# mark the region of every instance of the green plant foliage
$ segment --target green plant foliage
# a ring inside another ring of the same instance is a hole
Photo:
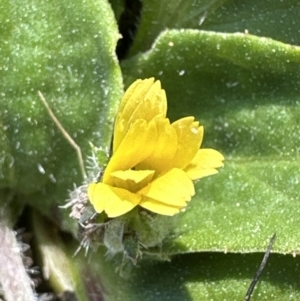
[[[133,46],[130,51],[130,55],[138,54],[139,52],[149,50],[157,37],[163,31],[167,29],[193,29],[220,32],[232,33],[245,31],[258,36],[272,37],[272,38],[286,43],[295,44],[299,44],[299,39],[297,17],[300,11],[300,3],[296,0],[290,0],[286,1],[276,0],[267,0],[263,1],[257,0],[252,1],[230,0],[165,0],[157,2],[148,0],[143,1],[143,13],[138,33]]]
[[[276,232],[277,238],[265,270],[251,300],[299,300],[299,225],[300,219],[299,195],[300,111],[300,53],[298,27],[299,1],[267,0],[263,1],[217,0],[213,1],[203,0],[142,1],[143,7],[137,35],[126,59],[120,65],[116,58],[115,49],[119,36],[116,19],[121,17],[123,1],[111,0],[111,6],[106,0],[68,1],[1,1],[0,6],[0,196],[1,214],[5,217],[5,207],[13,214],[5,222],[13,239],[12,225],[23,206],[35,207],[35,215],[29,217],[43,268],[47,261],[51,287],[57,292],[74,291],[79,300],[146,300],[144,301],[243,300],[249,285],[259,265],[271,236]],[[87,167],[87,160],[91,153],[89,142],[105,150],[110,144],[115,114],[123,89],[138,78],[154,77],[160,80],[168,98],[168,115],[171,121],[191,114],[205,126],[203,147],[215,148],[225,156],[225,167],[216,175],[203,179],[196,184],[196,193],[185,211],[179,214],[174,237],[158,248],[158,258],[172,258],[168,261],[141,260],[136,267],[107,257],[104,246],[85,255],[83,250],[73,257],[79,243],[71,239],[63,240],[59,237],[59,230],[67,230],[77,236],[77,224],[68,217],[70,211],[59,209],[57,205],[63,205],[73,184],[81,185],[83,181],[76,153],[53,122],[38,96],[38,91],[42,92],[57,118],[80,147]],[[44,219],[44,215],[56,222],[56,227]]]
[[[204,145],[221,151],[226,156],[225,167],[218,175],[201,180],[197,185],[197,193],[181,220],[179,231],[184,231],[178,240],[184,251],[220,250],[238,252],[263,251],[265,242],[274,232],[278,231],[277,251],[282,253],[299,252],[299,234],[297,230],[300,212],[298,186],[300,175],[298,171],[299,149],[299,94],[300,49],[268,39],[244,34],[224,34],[192,30],[179,31],[171,30],[163,33],[149,52],[135,57],[123,63],[123,70],[129,83],[133,78],[154,76],[160,78],[168,96],[169,115],[172,119],[181,116],[195,115],[205,127]]]
[[[299,90],[300,48],[265,38],[261,38],[246,34],[228,34],[194,30],[171,30],[162,33],[148,52],[136,56],[122,64],[127,86],[133,79],[153,76],[160,79],[168,95],[169,115],[172,120],[189,115],[195,116],[205,127],[204,146],[217,149],[225,155],[225,167],[218,175],[201,180],[197,185],[197,193],[183,214],[177,230],[179,235],[172,244],[165,245],[165,250],[173,254],[179,253],[219,251],[224,253],[233,252],[245,253],[252,252],[264,252],[267,242],[274,232],[277,232],[277,240],[274,248],[274,252],[295,254],[299,253],[299,197],[298,188],[300,177],[298,170],[299,152]],[[242,300],[247,288],[244,281],[229,280],[228,267],[222,271],[218,269],[219,282],[209,277],[198,278],[194,269],[192,285],[186,278],[183,282],[188,294],[180,300]],[[263,281],[252,300],[280,300],[284,299],[297,300],[298,288],[292,284],[294,279],[291,273],[298,273],[296,258],[277,255],[276,259],[277,269],[271,277],[278,280],[273,280],[263,288]],[[248,270],[251,260],[232,264],[238,268],[232,273],[239,279],[240,268]],[[216,265],[220,267],[228,263],[226,255],[212,255]],[[288,266],[292,270],[280,281],[276,275]],[[210,264],[203,261],[199,270],[209,268]],[[181,269],[175,268],[172,274],[181,274]],[[187,270],[191,271],[192,264],[186,263]],[[240,255],[229,255],[237,261]],[[165,271],[165,267],[160,266],[159,272]],[[175,280],[172,287],[179,287]],[[288,292],[288,286],[293,287],[292,291]],[[254,258],[250,254],[243,258]],[[184,255],[184,261],[191,257]],[[272,285],[279,286],[279,291]],[[172,263],[176,265],[174,257]]]
[[[209,252],[180,255],[174,256],[170,262],[144,261],[137,267],[123,267],[123,276],[118,275],[112,261],[105,260],[103,256],[106,250],[100,249],[89,258],[94,263],[88,266],[85,259],[80,255],[74,259],[74,265],[84,278],[90,281],[85,284],[93,295],[108,301],[122,300],[135,301],[139,300],[156,301],[172,300],[179,301],[206,300],[233,300],[237,301],[244,300],[247,290],[261,262],[263,255],[258,253],[254,254],[229,254]],[[300,297],[299,290],[299,257],[272,254],[261,277],[261,280],[255,290],[251,301],[270,300],[296,300]]]
[[[23,196],[22,202],[26,201],[67,228],[70,219],[60,217],[63,211],[58,209],[58,205],[62,205],[68,196],[68,190],[73,188],[74,183],[81,184],[83,180],[75,151],[54,124],[38,96],[38,89],[42,92],[58,119],[81,148],[85,159],[91,154],[89,141],[104,146],[109,146],[111,137],[112,124],[117,104],[122,92],[122,84],[120,71],[114,52],[118,36],[117,27],[109,5],[103,0],[101,5],[93,1],[50,1],[23,1],[15,2],[7,1],[0,4],[1,25],[1,49],[0,62],[1,86],[0,113],[1,123],[0,152],[1,156],[0,165],[0,188],[9,188]]]
[[[39,254],[39,265],[43,267],[43,278],[50,283],[55,292],[61,293],[68,292],[76,296],[77,300],[84,301],[89,300],[86,294],[86,291],[83,284],[83,279],[79,280],[78,271],[74,265],[74,261],[73,257],[75,253],[74,248],[70,253],[58,234],[56,226],[47,220],[43,219],[36,211],[31,214],[31,225],[34,236],[35,249],[37,249]],[[79,261],[78,257],[75,262]]]

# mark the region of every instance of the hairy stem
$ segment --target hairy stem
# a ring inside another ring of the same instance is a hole
[[[34,294],[34,292],[31,286],[31,281],[25,270],[22,259],[17,240],[16,239],[14,231],[12,230],[10,218],[10,212],[8,204],[4,201],[0,200],[1,205],[0,214],[0,282],[3,292],[6,301],[32,301],[36,300]]]

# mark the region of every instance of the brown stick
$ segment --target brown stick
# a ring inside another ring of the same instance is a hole
[[[80,167],[83,178],[86,179],[87,177],[84,166],[84,163],[81,150],[80,148],[73,139],[64,128],[57,118],[56,117],[51,109],[48,104],[42,93],[39,90],[38,92],[39,96],[48,112],[48,113],[54,122],[65,138],[76,151]]]

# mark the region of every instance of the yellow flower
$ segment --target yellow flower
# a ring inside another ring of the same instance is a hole
[[[160,82],[151,78],[143,80],[136,80],[128,89],[123,96],[115,122],[113,146],[113,153],[100,182],[90,184],[88,188],[89,199],[98,213],[104,212],[110,217],[117,217],[126,213],[138,205],[153,212],[164,215],[173,215],[186,207],[187,203],[195,193],[193,180],[217,173],[216,168],[223,166],[224,157],[218,152],[212,149],[199,149],[203,138],[203,127],[192,117],[185,117],[172,123],[166,118],[167,104],[165,91],[161,87]]]

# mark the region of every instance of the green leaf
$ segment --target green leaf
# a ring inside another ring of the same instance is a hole
[[[67,247],[59,235],[59,232],[55,225],[44,218],[36,212],[30,212],[32,232],[34,237],[35,249],[39,263],[34,263],[42,267],[43,279],[49,282],[54,292],[62,294],[67,293],[81,301],[89,300],[84,287],[84,279],[80,278],[80,277],[74,263],[78,260],[73,258],[76,250]],[[68,241],[69,245],[75,245],[70,239]]]
[[[118,63],[114,52],[118,36],[117,26],[109,4],[105,0],[97,1],[89,0],[84,2],[76,0],[74,1],[7,1],[0,4],[1,33],[0,62],[1,85],[0,112],[1,127],[0,134],[0,187],[9,188],[16,193],[23,195],[23,202],[28,202],[61,224],[65,228],[73,228],[72,223],[66,218],[68,213],[58,209],[58,205],[62,205],[67,198],[68,189],[72,189],[74,184],[81,184],[83,180],[76,153],[53,122],[38,96],[38,89],[42,92],[54,113],[66,130],[81,148],[85,160],[91,155],[90,142],[97,146],[110,146],[113,120],[118,102],[122,94],[122,79]]]
[[[121,0],[112,0],[114,1],[109,1],[112,7],[112,9],[115,15],[115,19],[118,21],[119,21],[122,14],[124,10],[125,4],[125,2]]]
[[[149,49],[158,35],[166,29],[192,29],[230,33],[246,31],[254,35],[270,37],[288,43],[295,44],[299,44],[298,25],[296,21],[300,11],[300,6],[298,1],[294,0],[283,1],[279,0],[267,0],[263,1],[257,0],[252,1],[228,0],[175,0],[169,1],[165,0],[157,2],[153,1],[145,0],[143,4],[142,16],[137,36],[129,54],[133,55]]]
[[[62,242],[57,232],[58,232],[54,225],[48,223],[37,213],[33,212],[31,215],[32,230],[33,230],[36,246],[35,246],[38,250],[39,255],[41,262],[40,264],[43,268],[43,274],[44,278],[50,282],[53,288],[56,292],[73,291],[74,287],[72,280],[71,267],[70,268],[71,262],[64,251],[64,247]]]
[[[83,281],[88,278],[89,282],[86,286],[90,295],[96,295],[106,301],[122,300],[135,301],[141,300],[150,301],[157,301],[172,300],[177,301],[200,300],[244,300],[248,288],[261,262],[263,254],[237,254],[203,253],[188,254],[174,256],[170,262],[144,261],[130,271],[128,266],[123,267],[123,277],[117,274],[116,268],[110,260],[105,259],[104,255],[106,250],[101,249],[90,257],[91,264],[80,255],[74,259],[74,264],[80,272]],[[299,257],[286,256],[277,254],[271,254],[253,295],[251,301],[266,300],[298,300],[300,296],[298,280],[299,270]]]
[[[300,49],[269,39],[243,34],[223,34],[190,30],[183,31],[171,30],[163,33],[156,42],[151,51],[133,58],[123,63],[123,71],[126,76],[127,85],[135,79],[153,76],[161,80],[167,94],[169,109],[168,113],[172,120],[193,114],[205,127],[204,146],[219,150],[225,157],[225,167],[219,174],[200,181],[196,187],[197,192],[182,217],[178,230],[180,235],[176,240],[176,246],[170,248],[170,253],[202,251],[206,250],[232,252],[245,252],[264,251],[266,242],[275,231],[279,235],[274,251],[282,253],[298,253],[300,236],[298,226],[300,220],[299,191],[298,187],[300,182],[299,166],[300,139],[298,134],[300,129],[298,120],[300,116],[299,97]]]

